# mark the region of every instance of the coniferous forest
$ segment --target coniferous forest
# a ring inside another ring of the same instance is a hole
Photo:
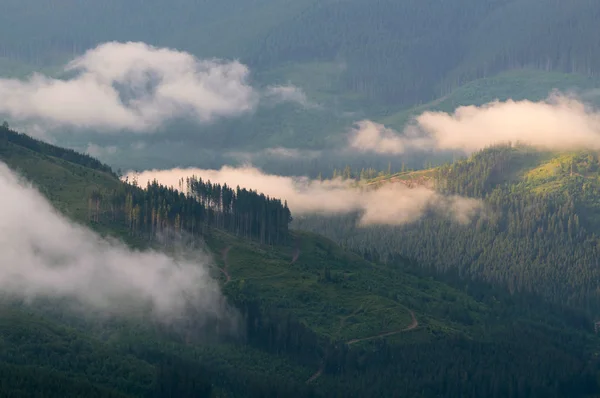
[[[0,398],[382,398],[600,398],[600,154],[592,139],[599,137],[600,67],[599,0],[51,0],[0,0],[0,123],[0,166]],[[341,196],[324,194],[318,215],[294,210],[297,201],[197,175],[180,179],[174,187],[157,180],[139,185],[133,170],[212,170],[249,164],[283,181],[290,175],[345,183]],[[362,214],[339,209],[402,206],[404,198],[370,201],[372,190],[395,184],[430,189],[433,197],[448,195],[481,203],[481,211],[460,222],[428,207],[415,221],[384,220],[387,224],[360,225]],[[556,140],[584,150],[549,150],[563,146],[496,144],[463,157],[458,144],[432,143],[459,133],[465,121],[474,123],[467,133],[504,136],[475,111],[510,119],[507,129],[538,126],[539,139],[552,126]],[[540,102],[558,90],[582,102]],[[503,114],[490,102],[512,100]],[[544,109],[530,117],[528,108]]]
[[[291,221],[291,213],[286,204],[281,201],[238,186],[235,190],[225,185],[216,184],[193,177],[186,179],[184,193],[175,189],[159,185],[157,181],[149,182],[143,190],[135,184],[131,185],[127,184],[121,185],[118,189],[104,194],[97,189],[92,192],[89,199],[89,219],[96,222],[106,221],[125,222],[131,235],[141,235],[149,237],[170,235],[179,236],[184,232],[198,237],[211,228],[216,228],[224,230],[241,237],[253,239],[269,245],[285,242],[288,237],[288,225]]]
[[[4,299],[0,327],[3,339],[1,388],[5,397],[39,396],[182,397],[377,397],[381,396],[462,397],[597,397],[600,365],[595,354],[598,344],[593,317],[583,309],[544,300],[539,294],[504,287],[493,280],[463,278],[464,274],[440,276],[414,259],[373,250],[364,252],[366,260],[317,235],[288,229],[290,214],[285,204],[255,192],[231,189],[194,178],[181,182],[182,192],[151,182],[144,190],[131,183],[120,183],[104,171],[82,168],[88,158],[65,160],[45,154],[42,147],[31,149],[6,140],[0,145],[2,160],[31,179],[57,204],[70,197],[70,189],[46,183],[48,174],[61,173],[80,193],[88,183],[95,187],[81,203],[84,208],[80,221],[120,236],[131,244],[163,247],[164,241],[156,237],[167,234],[176,244],[176,235],[184,232],[204,241],[206,248],[214,252],[217,265],[225,268],[230,278],[223,280],[223,291],[241,316],[236,334],[226,333],[225,319],[199,319],[191,312],[175,324],[155,324],[151,321],[119,319],[100,321],[74,314],[50,299],[30,303]],[[461,169],[445,168],[443,174]],[[230,255],[221,254],[229,246]]]
[[[429,182],[442,192],[483,199],[487,207],[486,214],[468,225],[461,225],[435,217],[426,218],[413,225],[394,227],[385,226],[362,228],[356,226],[356,216],[321,218],[308,217],[297,221],[294,227],[318,231],[371,258],[374,256],[382,261],[391,262],[398,256],[412,258],[425,267],[444,273],[458,273],[464,278],[471,278],[504,285],[509,291],[532,292],[556,302],[563,303],[598,313],[599,253],[598,195],[600,191],[597,176],[598,170],[598,156],[593,153],[562,155],[542,154],[519,147],[502,147],[486,149],[466,160],[432,169]],[[407,172],[402,178],[413,178]]]

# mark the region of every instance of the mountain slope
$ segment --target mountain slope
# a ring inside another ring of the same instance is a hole
[[[1,0],[4,12],[0,17],[0,32],[5,39],[0,53],[9,63],[14,60],[41,66],[58,63],[104,41],[144,41],[154,45],[174,47],[205,57],[239,58],[261,72],[281,66],[331,62],[344,67],[335,90],[337,94],[362,96],[369,103],[404,106],[431,100],[466,82],[482,77],[489,77],[503,71],[528,67],[593,76],[598,73],[597,45],[591,40],[600,8],[595,1],[577,0],[567,3],[550,0],[498,0],[447,2],[404,0],[400,1],[380,0],[373,2],[357,0],[316,2],[312,0],[294,1],[255,0],[251,2],[238,0],[216,1],[177,0],[166,6],[158,0],[110,1],[100,5],[90,1],[44,2]],[[310,73],[303,73],[303,79],[311,80]]]
[[[144,41],[156,45],[173,47],[192,52],[201,57],[216,57],[241,58],[248,44],[260,39],[272,26],[295,15],[312,3],[312,0],[296,1],[282,1],[264,0],[242,1],[237,0],[215,1],[176,0],[168,4],[155,0],[136,0],[125,2],[109,0],[100,4],[92,1],[67,1],[59,3],[49,2],[2,0],[0,4],[4,11],[0,17],[2,36],[6,38],[3,48],[3,55],[10,59],[17,59],[29,64],[38,65],[61,61],[105,41]]]
[[[411,117],[416,116],[426,111],[440,111],[451,113],[461,106],[474,105],[479,106],[496,101],[505,101],[511,99],[515,101],[525,100],[536,101],[546,100],[553,91],[557,90],[563,93],[579,95],[584,101],[597,104],[599,99],[593,89],[600,87],[600,81],[596,78],[579,75],[530,69],[518,69],[500,73],[493,77],[476,79],[458,87],[445,95],[433,101],[408,109],[382,116],[379,120],[385,125],[402,131]]]
[[[434,218],[426,219],[413,226],[399,227],[355,228],[352,218],[322,220],[312,219],[296,220],[296,227],[319,231],[329,231],[328,235],[337,241],[364,251],[375,250],[385,258],[392,259],[397,253],[413,258],[422,264],[442,272],[456,273],[465,278],[474,278],[504,285],[511,291],[533,292],[553,301],[584,308],[596,317],[598,312],[598,255],[600,228],[598,197],[600,186],[598,157],[596,153],[543,153],[524,147],[496,147],[477,153],[468,159],[434,169],[400,174],[372,182],[378,184],[408,182],[433,185],[442,191],[483,199],[487,206],[487,215],[466,226],[453,224]]]
[[[150,321],[118,318],[107,322],[70,313],[52,300],[39,300],[30,305],[4,300],[1,314],[3,365],[22,380],[39,369],[37,388],[44,388],[43,374],[56,374],[71,390],[108,389],[130,396],[173,396],[190,396],[205,393],[214,396],[376,396],[397,394],[401,396],[565,396],[584,396],[599,390],[594,380],[597,368],[592,356],[598,344],[589,320],[580,314],[518,295],[511,297],[499,290],[472,284],[468,292],[404,271],[412,266],[405,260],[392,266],[367,261],[314,234],[292,230],[287,241],[271,246],[219,227],[216,221],[204,225],[194,236],[202,236],[206,249],[213,253],[223,291],[244,317],[244,325],[240,339],[214,335],[212,326],[181,325],[182,329],[156,328]],[[56,205],[69,210],[74,220],[120,237],[139,247],[162,246],[163,242],[103,212],[99,217],[93,211],[97,193],[121,189],[142,196],[141,188],[124,185],[108,172],[83,166],[88,157],[56,158],[68,153],[39,143],[34,149],[17,144],[13,131],[5,131],[0,142],[0,158],[35,182]],[[165,190],[149,187],[147,195],[160,195],[174,206],[179,202]],[[0,387],[18,397],[17,390],[27,392],[25,384],[1,382]],[[461,381],[464,373],[470,375],[468,386]],[[121,375],[130,374],[125,383]]]

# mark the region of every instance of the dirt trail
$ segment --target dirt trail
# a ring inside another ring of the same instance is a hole
[[[317,372],[310,377],[305,383],[308,384],[312,382],[321,376],[323,372],[325,363],[326,362],[322,361],[320,366]]]
[[[398,330],[380,333],[374,336],[367,337],[358,339],[353,339],[346,342],[346,344],[351,345],[359,342],[366,341],[382,337],[386,337],[404,332],[412,330],[417,328],[419,324],[412,310],[410,312],[412,320],[411,324],[408,327]]]
[[[222,252],[222,257],[224,264],[223,268],[220,268],[220,271],[225,275],[226,279],[224,285],[226,285],[231,282],[231,277],[228,271],[228,266],[227,257],[229,252],[232,247],[228,245]]]
[[[412,330],[417,328],[419,324],[413,312],[414,311],[410,311],[412,321],[410,325],[400,330],[393,331],[387,332],[383,332],[374,336],[358,339],[353,339],[346,342],[346,344],[351,345],[360,342],[389,336],[403,332]],[[320,377],[323,373],[325,364],[325,359],[321,363],[319,369],[304,383],[308,384],[314,381]],[[347,319],[361,310],[363,308],[359,308],[350,315],[342,318],[340,322],[340,331],[344,324]]]
[[[360,311],[363,307],[361,306],[352,313],[349,315],[342,317],[341,316],[340,323],[338,329],[336,333],[336,336],[340,334],[347,319],[348,319]],[[325,363],[324,359],[321,363],[319,368],[316,373],[315,373],[304,383],[308,384],[312,382],[318,378],[322,375],[324,368]]]

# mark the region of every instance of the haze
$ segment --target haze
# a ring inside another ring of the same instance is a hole
[[[475,199],[454,196],[446,197],[429,188],[422,186],[410,189],[402,184],[390,184],[378,189],[359,189],[353,180],[312,180],[306,177],[288,177],[266,174],[257,168],[249,167],[235,168],[226,166],[218,170],[187,169],[151,170],[139,173],[131,172],[124,177],[131,181],[135,179],[142,188],[154,180],[164,185],[179,188],[181,179],[194,176],[216,183],[255,190],[266,195],[286,200],[293,214],[320,214],[324,215],[347,214],[357,212],[361,214],[359,223],[364,226],[377,224],[398,225],[415,222],[431,210],[462,223],[466,223],[483,210],[482,203]]]
[[[232,316],[216,282],[208,270],[212,259],[205,253],[195,252],[193,261],[173,258],[160,252],[133,250],[120,243],[109,241],[81,226],[73,223],[57,212],[36,189],[13,173],[4,163],[0,163],[0,230],[5,232],[0,235],[0,288],[4,295],[30,300],[38,298],[68,298],[82,305],[111,314],[132,314],[134,310],[149,307],[157,318],[167,320],[182,315],[188,308],[194,308],[200,314],[222,317]]]

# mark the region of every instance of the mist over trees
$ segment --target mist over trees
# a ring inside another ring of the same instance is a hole
[[[119,190],[104,192],[94,189],[89,200],[89,219],[95,222],[108,221],[125,223],[131,235],[142,235],[150,238],[174,234],[176,240],[183,232],[200,236],[211,228],[219,228],[242,237],[256,239],[262,243],[273,244],[285,242],[288,238],[288,225],[292,219],[287,204],[254,191],[240,188],[233,189],[225,185],[216,184],[193,177],[180,182],[180,191],[160,185],[155,181],[140,189],[134,180],[132,185],[121,185]]]
[[[484,199],[489,213],[465,227],[436,217],[424,218],[413,226],[397,227],[376,226],[364,228],[356,225],[357,216],[319,218],[315,217],[299,217],[294,222],[294,228],[318,231],[372,259],[393,263],[398,256],[413,258],[424,267],[433,269],[440,273],[456,273],[467,279],[481,280],[505,286],[510,292],[526,292],[538,294],[550,300],[588,310],[595,314],[598,310],[598,264],[599,232],[597,200],[600,190],[596,175],[599,167],[597,154],[591,153],[558,157],[539,169],[534,166],[546,155],[521,148],[501,146],[482,151],[467,160],[442,166],[433,172],[436,187],[442,192]],[[531,167],[538,172],[528,178],[520,179]]]
[[[15,131],[11,119],[0,126],[0,164],[25,177],[71,226],[97,231],[109,248],[115,238],[127,252],[170,255],[183,245],[198,267],[200,246],[206,257],[206,278],[240,320],[236,328],[218,312],[206,320],[188,301],[176,323],[159,323],[143,310],[125,318],[98,311],[75,312],[53,296],[34,299],[5,290],[0,295],[0,397],[208,397],[212,398],[305,397],[468,397],[600,397],[600,343],[597,326],[600,308],[600,161],[595,151],[549,153],[511,145],[493,146],[465,159],[461,154],[424,148],[396,155],[351,151],[346,138],[354,122],[369,119],[401,131],[412,116],[434,108],[452,113],[457,106],[503,98],[545,98],[549,90],[600,87],[599,2],[595,0],[170,0],[0,0],[0,100],[37,71],[39,83],[74,77],[64,66],[98,44],[114,42],[156,46],[157,51],[182,51],[198,60],[238,60],[243,83],[248,70],[249,113],[227,113],[222,120],[204,124],[185,117],[165,121],[156,131],[129,131],[120,124],[109,133],[100,129],[72,127],[84,118],[75,101],[50,122],[24,118],[20,130],[51,139],[52,144]],[[341,179],[349,187],[395,183],[433,188],[436,195],[459,195],[485,204],[485,210],[462,223],[432,214],[402,226],[357,226],[362,214],[305,216],[293,215],[285,198],[192,176],[173,186],[119,179],[128,170],[184,167],[209,168],[250,163],[271,174]],[[231,97],[200,96],[177,78],[177,100],[193,98],[198,109],[223,111]],[[58,96],[35,96],[38,85],[28,85],[15,113],[48,109]],[[49,262],[64,263],[51,244],[82,252],[74,239],[48,239]],[[104,274],[79,282],[84,297],[99,287],[114,295]],[[6,228],[0,235],[40,230],[42,222],[28,222],[13,216],[19,228]],[[292,101],[262,100],[272,88],[291,87]],[[142,260],[139,274],[119,260],[114,267],[133,278],[149,274],[150,261]],[[78,91],[98,123],[106,126],[99,103]],[[158,100],[147,114],[171,115],[171,107]],[[162,274],[147,292],[161,294],[169,289]],[[138,60],[185,72],[144,53]],[[25,293],[31,291],[39,272],[20,279]],[[206,291],[190,278],[183,278],[194,294]],[[229,79],[197,84],[228,89]],[[111,98],[126,102],[127,90],[140,87],[128,86]],[[20,203],[9,203],[3,210],[10,217]],[[27,273],[27,266],[11,260],[13,268]],[[40,254],[36,240],[25,249]],[[58,129],[52,121],[75,121]],[[227,67],[207,73],[219,77]]]

